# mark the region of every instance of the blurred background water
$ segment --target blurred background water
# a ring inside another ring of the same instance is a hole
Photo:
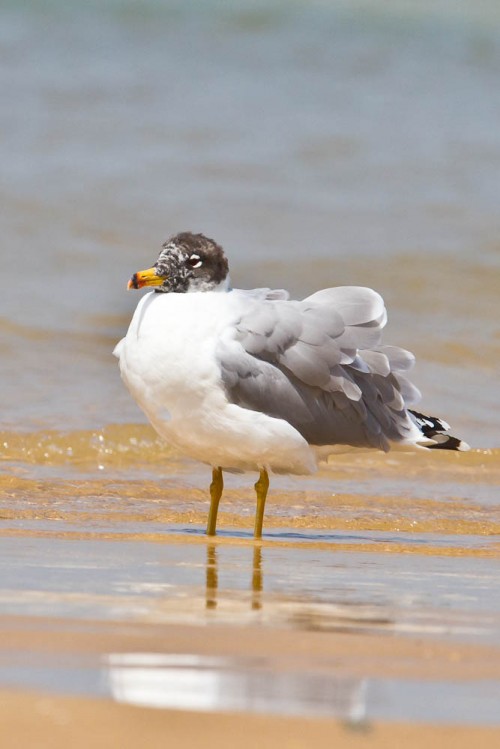
[[[120,382],[111,348],[123,334],[139,296],[124,291],[131,273],[154,262],[163,239],[181,230],[203,231],[226,247],[235,286],[276,285],[303,296],[329,284],[371,285],[383,294],[390,310],[386,341],[408,347],[419,356],[414,378],[424,393],[423,407],[448,419],[460,435],[476,446],[498,447],[500,239],[500,5],[494,0],[407,2],[403,0],[295,1],[290,0],[177,2],[110,0],[103,2],[1,2],[0,11],[0,152],[2,304],[0,313],[1,415],[3,432],[95,429],[144,420]]]

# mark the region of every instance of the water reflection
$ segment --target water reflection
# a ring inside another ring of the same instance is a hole
[[[205,654],[193,652],[160,652],[161,644],[158,640],[157,651],[111,651],[95,657],[88,653],[53,652],[11,651],[0,658],[0,682],[3,688],[34,690],[69,695],[109,697],[120,703],[163,709],[178,709],[209,712],[228,711],[311,717],[338,717],[350,730],[367,731],[378,720],[498,726],[498,706],[500,702],[500,680],[469,675],[464,679],[445,679],[409,678],[381,673],[369,677],[351,672],[324,653],[321,658],[297,659],[293,653],[283,657],[278,654],[260,658],[248,655]],[[359,670],[359,654],[352,653],[355,671]]]
[[[260,545],[254,547],[253,558],[252,587],[252,610],[260,610],[262,606],[263,574],[262,569],[262,549]]]
[[[176,654],[142,653],[111,653],[105,659],[105,677],[109,691],[116,701],[137,705],[168,709],[185,709],[203,711],[239,711],[285,715],[337,716],[345,720],[350,727],[367,728],[367,679],[338,675],[334,670],[316,671],[298,671],[289,663],[276,663],[268,659],[257,662],[247,657],[210,656],[190,653]]]
[[[206,571],[206,609],[215,609],[217,605],[218,575],[218,568],[217,549],[215,544],[207,544]]]
[[[212,610],[217,608],[217,599],[219,579],[218,566],[218,552],[216,544],[208,543],[206,553],[206,587],[205,606],[207,610]],[[262,606],[263,576],[262,565],[262,549],[260,545],[255,545],[253,551],[253,556],[251,586],[252,595],[251,600],[251,606],[252,610],[260,610]]]

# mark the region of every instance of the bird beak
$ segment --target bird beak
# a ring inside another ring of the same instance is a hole
[[[139,289],[145,286],[157,286],[162,284],[165,279],[165,277],[156,274],[156,268],[154,267],[135,273],[129,281],[127,287],[129,289]]]

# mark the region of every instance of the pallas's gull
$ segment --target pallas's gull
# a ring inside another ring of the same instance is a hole
[[[185,454],[212,466],[211,498],[207,534],[215,535],[219,502],[223,489],[223,471],[259,471],[256,485],[257,505],[254,535],[260,539],[270,473],[310,474],[316,470],[318,461],[341,448],[373,448],[386,451],[394,447],[413,448],[467,449],[465,443],[447,433],[448,425],[436,417],[428,417],[411,409],[421,395],[405,376],[415,361],[412,354],[401,348],[381,344],[381,334],[387,318],[382,296],[369,288],[349,286],[323,289],[300,301],[290,300],[287,291],[264,288],[251,290],[232,289],[228,272],[228,262],[220,245],[203,235],[183,232],[166,241],[154,266],[134,274],[128,288],[155,287],[140,300],[126,335],[115,348],[123,381],[158,433]]]

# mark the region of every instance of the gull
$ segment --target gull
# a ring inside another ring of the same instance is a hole
[[[261,539],[265,505],[269,484],[269,473],[310,474],[331,454],[346,448],[402,449],[421,448],[463,450],[469,446],[447,433],[449,426],[437,417],[429,417],[409,408],[421,398],[418,390],[405,376],[414,363],[414,355],[401,348],[380,343],[387,316],[382,296],[367,287],[345,286],[323,289],[302,300],[291,300],[287,291],[264,288],[249,290],[232,289],[227,259],[221,246],[202,234],[184,232],[167,239],[154,266],[134,274],[128,284],[128,289],[154,288],[139,300],[127,333],[115,349],[124,383],[159,435],[188,456],[212,466],[207,534],[215,536],[219,504],[223,491],[223,471],[259,471],[255,489],[257,499],[254,536]]]

